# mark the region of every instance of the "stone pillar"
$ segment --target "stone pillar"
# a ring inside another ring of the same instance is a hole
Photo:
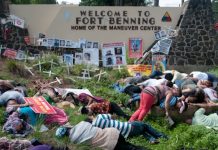
[[[212,65],[218,65],[218,49],[216,49],[216,32],[214,28],[214,22],[211,1],[209,0],[190,0],[186,11],[179,27],[178,36],[174,38],[171,48],[168,60],[168,65],[177,65],[181,66],[190,65],[205,65],[203,66]]]

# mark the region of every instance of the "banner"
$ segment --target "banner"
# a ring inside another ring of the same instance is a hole
[[[59,47],[65,47],[66,46],[65,41],[66,40],[60,40],[60,44]]]
[[[73,61],[74,57],[73,54],[64,54],[64,63],[70,66],[73,66]]]
[[[165,30],[162,30],[154,32],[155,38],[156,40],[160,40],[166,38],[167,38],[167,32]]]
[[[44,97],[40,96],[42,97],[26,97],[24,98],[26,102],[33,104],[33,106],[30,106],[32,110],[36,113],[45,114],[56,114],[56,112],[50,104],[46,101]]]
[[[162,72],[164,72],[166,69],[166,56],[164,55],[152,55],[152,72],[156,70],[158,70]]]
[[[16,57],[17,60],[24,60],[25,58],[25,51],[19,50],[18,51]]]
[[[11,19],[13,20],[13,24],[18,27],[23,28],[24,28],[24,22],[25,24],[24,20],[14,15],[10,15]]]
[[[75,64],[82,64],[83,60],[83,53],[75,53]]]
[[[7,48],[4,52],[3,55],[4,56],[8,58],[15,59],[16,59],[17,53],[17,51],[16,50]]]
[[[99,49],[95,48],[86,48],[84,49],[83,50],[83,63],[86,64],[92,64],[98,66],[99,66]]]
[[[158,42],[160,49],[159,48],[160,51],[158,52],[168,55],[169,53],[169,51],[171,46],[172,40],[168,38],[164,39],[163,39]]]
[[[172,43],[172,40],[168,38],[164,38],[166,39],[163,39],[159,41],[151,48],[151,52],[154,54],[155,53],[162,53],[168,55],[169,53],[170,48]]]
[[[142,38],[130,38],[129,41],[129,58],[138,58],[142,57],[143,54],[142,49]]]
[[[139,64],[137,65],[127,65],[127,67],[128,71],[131,76],[145,76],[143,75],[149,76],[151,74],[152,70],[152,66],[150,65],[145,65]]]
[[[121,65],[126,65],[126,55],[125,44],[122,42],[119,42],[115,43],[104,43],[102,47],[102,56],[103,66],[108,67],[116,66]]]

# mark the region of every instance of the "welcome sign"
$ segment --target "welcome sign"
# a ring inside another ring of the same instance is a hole
[[[118,7],[100,6],[92,7],[84,6],[62,5],[10,5],[10,12],[15,15],[25,19],[25,23],[28,25],[28,30],[31,37],[33,37],[41,33],[45,34],[45,36],[54,39],[63,39],[67,40],[78,41],[78,39],[83,38],[89,41],[97,41],[100,43],[105,43],[118,42],[123,41],[127,45],[130,38],[134,37],[138,37],[142,38],[143,50],[147,48],[152,44],[155,39],[154,32],[160,30],[162,30],[166,27],[170,27],[174,30],[182,12],[182,7]],[[166,22],[161,19],[165,16],[166,12],[170,15],[171,21]]]

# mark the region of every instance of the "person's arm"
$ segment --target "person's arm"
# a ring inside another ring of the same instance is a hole
[[[87,106],[91,105],[94,101],[92,97],[88,96],[86,97],[88,101],[88,102]]]
[[[186,97],[183,95],[178,99],[184,101],[185,101]]]
[[[16,107],[20,107],[33,106],[33,104],[27,102],[23,104],[10,104],[10,106]]]
[[[203,80],[199,80],[197,83],[197,85],[198,87],[203,89],[204,88],[208,88],[206,87],[208,86],[204,85],[204,81]]]
[[[170,103],[171,97],[173,96],[172,92],[169,91],[166,96],[165,105],[165,113],[167,117],[169,117],[169,113]]]
[[[218,106],[218,104],[216,103],[189,103],[189,105],[200,107],[205,108],[216,106]]]

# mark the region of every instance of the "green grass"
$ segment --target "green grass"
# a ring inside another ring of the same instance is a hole
[[[142,146],[154,150],[173,150],[188,149],[197,150],[202,149],[213,150],[218,149],[218,132],[210,129],[206,129],[205,127],[201,126],[190,126],[182,123],[178,124],[175,128],[169,129],[166,122],[164,118],[160,118],[156,117],[148,116],[144,121],[150,124],[158,130],[168,135],[170,140],[165,140],[161,139],[159,144],[155,145],[152,145],[146,140],[141,136],[130,139],[127,140],[134,144]],[[117,93],[112,89],[108,87],[119,78],[128,76],[128,73],[124,70],[120,72],[109,69],[106,69],[108,76],[102,78],[101,82],[97,82],[97,79],[94,79],[83,82],[83,80],[78,80],[71,85],[71,87],[76,88],[88,88],[94,96],[100,96],[104,98],[114,102],[121,103],[121,101],[127,101],[130,97],[124,94]],[[55,131],[57,126],[51,126],[49,131],[45,133],[41,133],[37,131],[31,135],[26,138],[29,139],[36,138],[43,142],[51,144],[57,146],[63,146],[67,145],[71,149],[87,150],[94,149],[89,146],[85,144],[79,145],[75,145],[71,143],[67,137],[63,138],[55,138]],[[73,126],[86,118],[86,116],[77,114],[78,107],[75,109],[69,109],[65,110],[65,111],[69,117],[69,121]],[[7,71],[7,69],[2,69],[0,76],[0,79],[16,79],[17,82],[28,83],[30,80],[20,77],[14,75]],[[81,66],[76,66],[72,72],[76,74],[79,74],[82,68]],[[28,91],[31,97],[34,93],[34,90],[30,86]],[[217,75],[218,75],[218,70],[217,68],[209,71]],[[66,72],[64,70],[61,74],[60,70],[59,76],[65,76]],[[134,112],[129,110],[125,109],[123,110],[129,114],[131,114]],[[0,128],[3,124],[3,117],[0,117]],[[0,107],[0,114],[3,114],[4,108]],[[0,131],[0,136],[6,136],[6,134]],[[7,136],[10,138],[8,134]]]

